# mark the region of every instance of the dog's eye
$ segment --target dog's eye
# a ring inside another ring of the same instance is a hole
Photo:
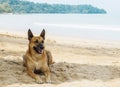
[[[38,43],[38,40],[36,40],[35,43]]]
[[[42,40],[42,43],[44,43],[44,40]]]

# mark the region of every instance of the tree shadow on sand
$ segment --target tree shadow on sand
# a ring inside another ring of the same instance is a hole
[[[50,66],[51,70],[51,78],[53,82],[53,84],[58,84],[69,81],[80,80],[85,79],[90,80],[94,80],[99,79],[103,81],[107,81],[113,79],[120,78],[120,67],[116,66],[95,65],[79,64],[69,63],[63,62],[59,62],[61,63],[56,63]],[[23,71],[22,61],[5,60],[1,58],[0,61],[0,85],[7,84],[21,83],[28,84],[34,84],[36,83],[34,79],[33,79],[24,72]],[[41,76],[44,81],[44,76],[43,74],[42,76]]]

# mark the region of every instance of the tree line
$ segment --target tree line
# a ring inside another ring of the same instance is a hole
[[[94,7],[91,5],[70,5],[58,4],[54,4],[40,3],[36,3],[23,0],[0,0],[0,13],[64,13],[62,14],[66,13],[64,14],[71,13],[90,14],[103,14],[107,13],[104,9],[100,9],[96,7]]]

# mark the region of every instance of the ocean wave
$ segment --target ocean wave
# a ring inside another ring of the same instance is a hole
[[[59,24],[55,23],[57,24],[53,23],[39,23],[37,22],[33,24],[40,26],[54,27],[56,28],[57,26],[57,30],[59,28],[67,28],[65,29],[69,28],[80,29],[90,29],[103,30],[109,30],[116,31],[120,31],[120,25],[99,25],[85,24]]]

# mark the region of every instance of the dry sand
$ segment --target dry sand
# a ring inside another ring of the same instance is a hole
[[[52,84],[39,84],[35,83],[35,80],[30,77],[23,71],[22,60],[22,56],[25,52],[27,48],[27,44],[28,44],[27,38],[22,37],[22,38],[17,36],[17,37],[9,35],[0,34],[0,87],[51,87],[120,87],[120,42],[108,42],[102,41],[86,40],[70,38],[52,37],[47,37],[46,42],[46,49],[49,49],[52,53],[54,58],[55,64],[51,65],[51,70]],[[41,75],[41,76],[44,81],[44,75]]]

